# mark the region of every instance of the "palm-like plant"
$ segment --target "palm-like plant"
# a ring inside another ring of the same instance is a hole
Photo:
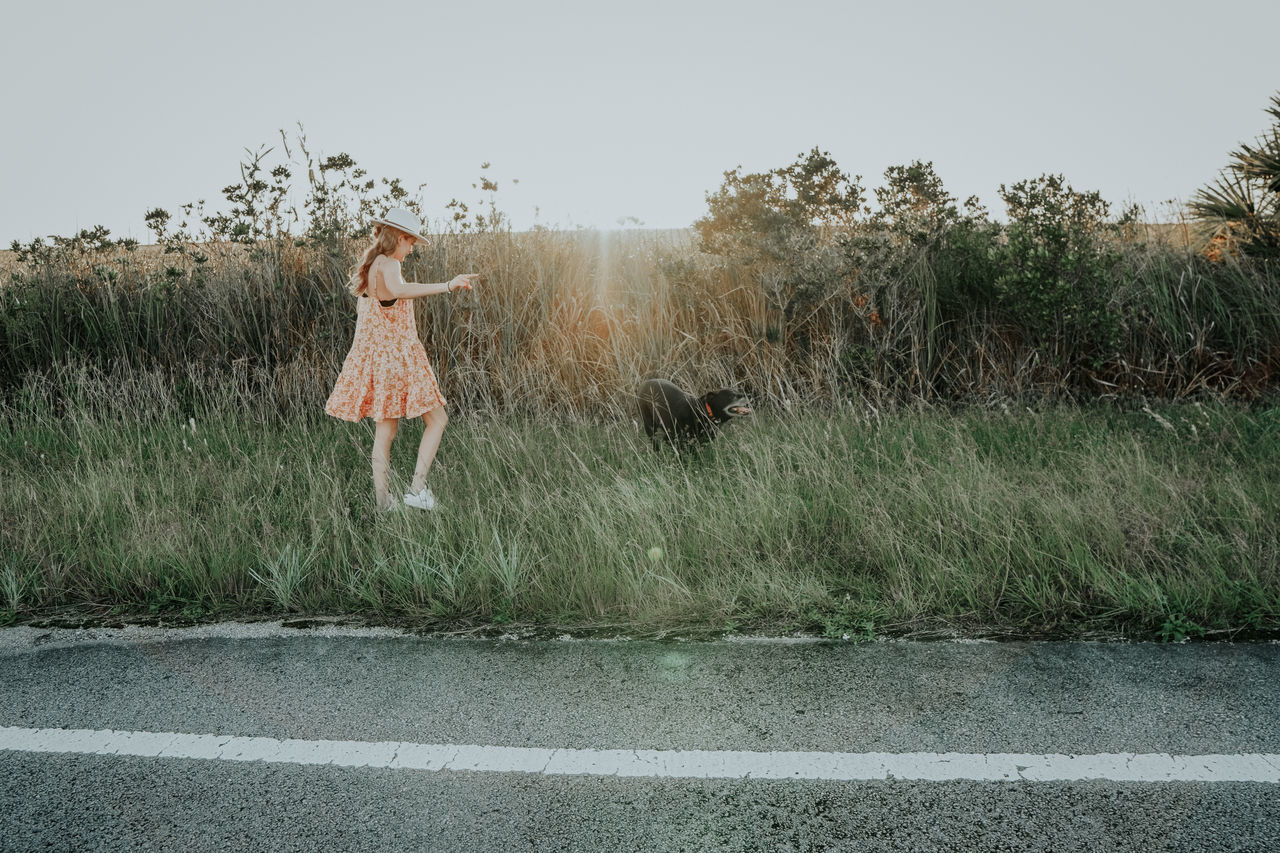
[[[1188,204],[1189,212],[1204,225],[1209,244],[1256,257],[1280,257],[1280,94],[1272,97],[1272,106],[1266,110],[1275,120],[1270,129],[1256,140],[1255,145],[1243,144],[1231,154],[1231,162],[1211,185],[1201,189]]]

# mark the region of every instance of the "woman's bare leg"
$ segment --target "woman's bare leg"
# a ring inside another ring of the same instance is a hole
[[[441,406],[431,410],[423,415],[424,431],[421,441],[410,491],[415,494],[420,493],[426,486],[427,477],[441,440],[448,418],[444,408]]]
[[[398,428],[399,420],[395,418],[378,419],[375,430],[375,437],[371,459],[376,504],[379,509],[388,509],[393,505],[389,495],[388,485],[389,457],[390,447]]]

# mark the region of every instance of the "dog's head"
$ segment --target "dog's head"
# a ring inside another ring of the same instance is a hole
[[[705,394],[702,399],[707,413],[715,423],[725,423],[732,419],[750,414],[752,410],[747,400],[737,392],[730,389],[723,389]]]

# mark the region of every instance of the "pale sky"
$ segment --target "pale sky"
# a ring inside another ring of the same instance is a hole
[[[1170,199],[1185,200],[1227,163],[1229,152],[1270,125],[1264,110],[1280,86],[1280,55],[1269,45],[1280,26],[1280,2],[1237,0],[1219,12],[1201,2],[1075,2],[710,2],[706,0],[409,3],[135,0],[114,3],[46,1],[7,4],[1,15],[0,84],[5,117],[0,137],[0,244],[97,225],[147,242],[144,211],[205,199],[211,208],[226,207],[219,190],[236,180],[244,149],[279,145],[281,130],[304,126],[314,154],[348,153],[374,177],[400,177],[408,187],[423,183],[426,214],[442,219],[448,199],[477,200],[472,185],[486,160],[514,226],[615,227],[624,216],[661,228],[686,227],[706,212],[705,196],[733,166],[760,172],[789,164],[801,153],[820,146],[870,191],[890,165],[930,159],[953,196],[977,195],[999,215],[998,187],[1048,172],[1063,173],[1077,190],[1098,190],[1114,207],[1131,200],[1155,208]]]

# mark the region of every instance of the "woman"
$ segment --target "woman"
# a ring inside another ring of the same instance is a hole
[[[400,263],[424,237],[418,217],[408,210],[393,208],[381,220],[375,220],[373,239],[352,271],[348,287],[357,298],[357,323],[353,342],[324,411],[333,416],[354,422],[369,416],[377,422],[371,460],[376,504],[383,511],[399,506],[388,495],[389,450],[401,418],[422,416],[425,425],[412,481],[403,503],[424,510],[435,509],[436,499],[425,483],[447,421],[445,401],[418,335],[412,299],[470,288],[479,274],[460,274],[447,283],[427,284],[404,282]]]

